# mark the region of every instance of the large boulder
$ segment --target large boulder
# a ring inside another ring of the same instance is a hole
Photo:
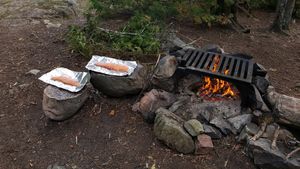
[[[156,115],[154,127],[154,133],[157,138],[162,141],[168,146],[173,149],[177,150],[178,152],[186,154],[190,153],[194,153],[195,149],[195,145],[194,141],[190,135],[184,130],[183,125],[183,120],[179,117],[173,113],[167,110],[167,109],[160,108],[156,111]]]
[[[78,112],[78,111],[83,105],[89,96],[88,88],[87,87],[83,88],[80,92],[74,93],[49,85],[44,89],[43,100],[43,110],[46,116],[51,119],[54,120],[58,120],[60,121],[69,118]]]
[[[92,72],[91,73],[91,82],[94,87],[103,93],[109,96],[116,97],[121,97],[126,95],[130,95],[137,94],[147,85],[146,79],[147,79],[147,68],[141,65],[139,63],[137,67],[134,71],[130,76],[112,76],[100,73]]]

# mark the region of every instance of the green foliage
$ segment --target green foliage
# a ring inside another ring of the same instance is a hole
[[[205,24],[209,26],[215,23],[223,24],[227,24],[229,20],[232,16],[231,11],[231,7],[234,3],[234,0],[224,0],[224,4],[220,7],[217,0],[151,0],[153,1],[145,0],[90,0],[90,7],[86,14],[87,23],[83,28],[71,27],[67,38],[71,47],[75,50],[86,56],[90,56],[94,49],[100,49],[138,53],[149,54],[153,54],[159,52],[163,35],[165,33],[166,23],[171,19],[175,19],[187,22],[193,22],[196,24]],[[108,31],[101,28],[101,21],[113,16],[116,16],[123,13],[130,14],[131,17],[125,26],[116,31]]]
[[[113,40],[113,41],[112,45],[113,49],[120,51],[125,51],[139,53],[156,53],[159,51],[160,47],[160,40],[158,37],[161,31],[161,28],[156,23],[152,21],[150,16],[144,15],[137,15],[133,17],[132,17],[128,23],[123,29],[124,32],[130,32],[130,34],[120,35],[116,36]]]
[[[90,43],[87,38],[85,34],[80,28],[75,26],[71,26],[67,35],[67,41],[72,48],[73,49],[77,52],[78,52],[84,56],[90,56],[92,51],[92,49]]]
[[[259,9],[272,9],[272,10],[276,9],[277,1],[279,0],[243,0],[246,1],[249,3],[250,8]]]

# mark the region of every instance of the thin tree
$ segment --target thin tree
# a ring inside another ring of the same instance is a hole
[[[277,15],[275,19],[271,28],[271,30],[278,32],[284,33],[288,33],[286,32],[289,31],[289,25],[291,21],[292,17],[293,10],[295,5],[295,0],[278,0],[277,5],[277,10],[276,8],[277,14]]]

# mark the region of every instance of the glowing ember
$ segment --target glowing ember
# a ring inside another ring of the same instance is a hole
[[[204,82],[204,83],[198,90],[197,95],[202,96],[215,96],[217,95],[230,97],[234,97],[236,96],[236,92],[231,88],[233,88],[231,83],[228,82],[217,78],[212,78],[205,76],[203,80]],[[215,58],[214,56],[214,63],[212,72],[216,72],[217,70],[217,65],[219,64],[220,60],[220,56],[216,56]],[[226,76],[229,72],[229,71],[228,69],[223,72]]]

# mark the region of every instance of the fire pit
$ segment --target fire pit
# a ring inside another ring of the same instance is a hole
[[[297,111],[293,111],[300,109],[298,105],[299,99],[289,97],[281,96],[277,93],[272,93],[272,88],[268,79],[267,71],[259,64],[254,62],[251,56],[243,54],[228,54],[209,50],[191,49],[182,49],[170,53],[174,56],[166,56],[160,61],[156,70],[159,74],[154,74],[155,82],[153,85],[161,89],[154,89],[145,94],[138,103],[133,106],[135,111],[141,112],[144,118],[148,122],[154,122],[154,132],[158,139],[171,148],[185,154],[190,153],[201,154],[209,152],[213,147],[213,143],[211,139],[219,139],[228,135],[238,135],[238,141],[246,141],[247,148],[250,157],[252,157],[257,165],[262,168],[287,168],[300,167],[300,163],[294,158],[287,159],[285,154],[289,153],[288,145],[282,146],[281,141],[279,148],[275,149],[278,137],[277,135],[292,136],[288,138],[294,138],[290,132],[284,129],[280,130],[276,121],[277,117],[286,124],[289,121],[296,121],[291,118],[284,112],[294,113],[293,115],[298,119]],[[280,106],[289,102],[293,103],[285,106]],[[276,165],[273,164],[273,158],[276,158]],[[170,93],[165,91],[173,91]]]

